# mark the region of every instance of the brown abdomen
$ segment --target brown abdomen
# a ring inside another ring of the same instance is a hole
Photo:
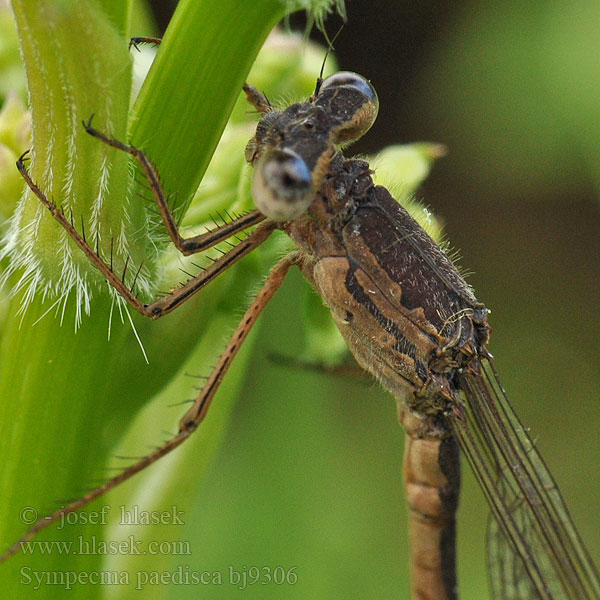
[[[459,499],[460,473],[459,449],[455,439],[443,427],[434,427],[399,403],[399,418],[406,432],[403,471],[407,501],[409,508],[409,531],[411,554],[411,600],[456,600],[457,594],[455,547],[456,526],[455,515]]]

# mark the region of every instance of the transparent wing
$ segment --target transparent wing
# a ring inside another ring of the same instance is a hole
[[[488,576],[493,597],[497,599],[509,599],[528,600],[540,597],[526,571],[524,562],[515,552],[500,528],[499,524],[491,511],[488,519],[487,540]],[[529,528],[526,522],[522,517],[523,513],[519,514],[514,515],[517,526],[521,528],[525,536],[531,539],[531,534],[527,533]],[[562,592],[559,597],[563,597]]]
[[[465,402],[450,419],[453,430],[475,474],[491,508],[488,530],[488,558],[491,589],[496,600],[600,600],[600,577],[573,523],[560,492],[542,458],[512,407],[499,381],[491,360],[474,365],[458,375]]]

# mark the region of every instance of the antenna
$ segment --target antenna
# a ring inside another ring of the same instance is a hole
[[[312,102],[319,92],[323,81],[323,74],[327,58],[330,52],[334,50],[333,44],[334,44],[344,27],[346,23],[342,23],[331,41],[329,39],[325,31],[324,35],[326,40],[328,44],[328,47],[324,57],[319,76],[316,83],[315,91],[311,98]]]

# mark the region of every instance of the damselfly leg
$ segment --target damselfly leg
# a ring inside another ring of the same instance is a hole
[[[30,189],[49,210],[54,218],[60,223],[90,260],[131,307],[144,316],[156,319],[170,312],[210,282],[225,270],[264,242],[276,227],[274,223],[264,223],[246,237],[238,242],[228,251],[200,273],[169,293],[149,303],[143,302],[135,293],[135,276],[132,283],[128,285],[125,280],[125,270],[120,277],[113,269],[111,256],[107,262],[74,225],[72,217],[66,215],[60,207],[46,197],[43,191],[31,178],[26,168],[23,155],[18,159],[17,166]],[[147,178],[166,229],[175,246],[185,255],[194,254],[208,249],[263,221],[265,217],[256,210],[241,216],[215,230],[189,238],[183,238],[180,234],[158,179],[158,175],[152,164],[142,151],[113,139],[93,128],[89,120],[84,126],[87,132],[107,144],[132,155],[139,164]]]
[[[16,553],[39,532],[72,512],[76,511],[130,478],[175,449],[191,436],[205,418],[214,397],[234,358],[253,327],[262,311],[278,290],[291,266],[299,263],[300,258],[297,253],[292,253],[282,259],[273,267],[255,298],[247,310],[191,407],[180,420],[178,433],[152,452],[84,496],[55,512],[37,521],[27,533],[4,553],[0,557],[0,563]]]

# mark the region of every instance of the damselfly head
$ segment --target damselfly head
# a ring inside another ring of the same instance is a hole
[[[280,111],[273,110],[259,91],[247,84],[244,89],[249,100],[263,116],[257,125],[256,132],[246,147],[246,160],[255,167],[252,191],[256,207],[266,216],[278,221],[285,221],[297,218],[307,211],[326,174],[330,160],[337,152],[336,145],[356,140],[369,130],[377,116],[378,100],[375,90],[365,78],[352,72],[340,72],[320,81],[314,94],[308,102],[296,103]]]
[[[267,150],[259,159],[252,185],[252,193],[256,207],[265,215],[276,221],[285,221],[297,218],[305,212],[312,202],[313,190],[311,173],[303,159],[289,148]]]
[[[335,123],[332,128],[332,142],[338,144],[357,140],[369,130],[377,118],[379,103],[377,93],[369,81],[357,73],[346,71],[342,71],[334,74],[324,79],[315,94],[314,103],[325,108]]]

